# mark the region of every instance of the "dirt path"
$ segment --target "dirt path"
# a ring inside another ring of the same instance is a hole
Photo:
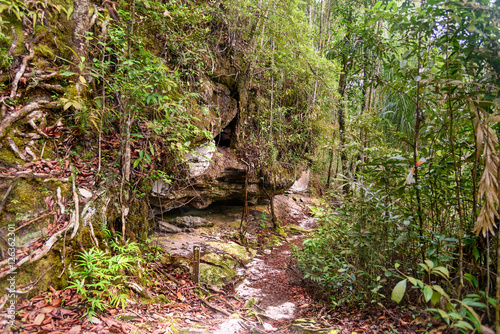
[[[153,285],[145,287],[149,295],[146,299],[138,295],[132,296],[124,308],[109,309],[90,320],[83,315],[86,303],[76,294],[76,289],[57,290],[53,289],[31,299],[20,301],[16,311],[14,333],[57,333],[90,334],[94,333],[157,334],[187,333],[191,334],[296,333],[338,334],[369,333],[414,333],[409,324],[412,320],[411,315],[403,314],[379,307],[345,309],[340,312],[336,312],[327,307],[328,303],[312,299],[310,288],[294,265],[292,253],[293,245],[300,247],[309,230],[314,228],[316,221],[307,215],[304,205],[309,199],[302,197],[276,196],[277,213],[287,237],[280,237],[269,228],[259,228],[260,223],[255,221],[249,238],[253,238],[253,245],[259,250],[240,272],[240,277],[227,282],[222,288],[207,284],[195,285],[191,278],[189,256],[180,261],[174,258],[148,263],[145,271]],[[202,242],[220,247],[235,242],[222,239],[227,231],[222,231],[222,235],[188,235],[186,239],[178,240],[176,235],[169,244],[171,248],[184,252],[192,250],[192,243]],[[7,316],[0,313],[0,330],[9,333],[9,324]]]

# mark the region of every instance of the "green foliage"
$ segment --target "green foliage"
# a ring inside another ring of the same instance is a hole
[[[55,4],[51,1],[39,0],[24,1],[20,0],[4,0],[0,5],[0,16],[4,17],[7,13],[14,17],[19,21],[22,21],[25,16],[32,24],[32,28],[35,29],[38,24],[45,25],[44,21],[53,15],[57,15],[60,13],[66,13],[66,20],[68,20],[72,13],[72,8],[68,9],[59,4]],[[0,33],[4,27],[5,21],[0,22]]]
[[[479,309],[488,308],[487,304],[494,306],[497,304],[494,298],[486,298],[484,291],[480,291],[480,294],[468,294],[465,298],[461,299],[452,298],[441,285],[435,284],[434,280],[431,281],[431,275],[438,276],[444,279],[447,288],[453,289],[450,279],[448,269],[443,266],[437,266],[431,261],[427,260],[423,263],[419,264],[427,278],[427,283],[417,278],[405,275],[398,271],[405,278],[398,283],[393,289],[391,299],[399,303],[403,298],[405,294],[407,281],[411,283],[414,288],[422,292],[425,302],[433,306],[426,309],[438,318],[442,319],[450,326],[459,329],[464,333],[475,329],[481,333],[481,318],[474,308]],[[471,280],[476,278],[469,274]]]
[[[125,307],[128,295],[125,293],[127,286],[127,280],[129,275],[138,273],[136,267],[142,260],[137,257],[139,250],[138,244],[133,242],[122,245],[112,241],[111,245],[116,255],[112,255],[97,248],[92,248],[79,254],[76,263],[76,270],[70,272],[70,285],[66,288],[75,288],[78,295],[80,295],[86,303],[86,310],[85,314],[90,318],[110,307]]]
[[[0,29],[0,68],[2,69],[6,69],[10,68],[12,61],[13,58],[7,55],[9,47],[9,39]]]
[[[392,272],[381,268],[381,260],[377,255],[376,250],[379,245],[372,234],[367,231],[359,230],[359,226],[348,225],[340,218],[343,214],[338,214],[332,209],[315,208],[316,215],[320,221],[319,229],[314,238],[305,240],[302,250],[295,249],[294,253],[299,267],[304,272],[304,277],[316,283],[323,292],[330,297],[333,306],[363,304],[379,301],[384,295],[387,288],[383,289],[388,277],[392,277]]]

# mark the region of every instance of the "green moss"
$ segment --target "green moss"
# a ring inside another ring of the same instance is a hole
[[[203,261],[223,267],[234,269],[238,264],[238,262],[236,261],[231,257],[225,254],[221,255],[222,254],[210,253],[206,253],[201,258]]]
[[[38,283],[33,288],[28,294],[26,298],[30,298],[39,294],[47,290],[51,286],[57,289],[61,289],[67,286],[67,278],[66,274],[60,275],[63,270],[63,265],[61,261],[59,252],[52,250],[44,258],[32,263],[27,263],[22,266],[12,275],[8,275],[8,278],[13,277],[15,280],[15,284],[18,289],[22,290],[31,283],[33,283],[39,279]],[[5,278],[0,281],[0,297],[6,294],[6,287],[9,287],[9,283]],[[63,245],[59,242],[58,246]]]
[[[200,266],[200,279],[208,284],[214,284],[218,286],[223,286],[224,282],[233,278],[236,276],[236,271],[225,267],[220,267],[212,265],[201,263]]]
[[[37,57],[41,56],[51,61],[54,59],[54,53],[51,48],[44,44],[40,44],[34,48],[35,53],[37,56]]]
[[[3,140],[0,144],[0,164],[2,164],[8,166],[24,163],[23,162],[19,157],[17,157],[10,148],[7,142],[7,140]]]
[[[40,193],[47,188],[41,189],[41,187],[36,180],[24,179],[18,179],[9,196],[5,209],[8,212],[18,216],[17,218],[22,220],[27,219],[39,212],[44,211],[44,200]],[[20,217],[21,214],[24,217]]]
[[[244,263],[248,263],[251,260],[247,252],[245,247],[239,245],[233,242],[207,242],[207,244],[213,247],[221,250],[235,257],[240,261]]]

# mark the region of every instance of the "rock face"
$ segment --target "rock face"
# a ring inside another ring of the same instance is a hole
[[[153,214],[157,215],[182,206],[188,205],[198,209],[202,209],[217,201],[235,201],[243,203],[245,198],[246,165],[237,158],[233,150],[227,147],[217,147],[212,154],[205,144],[198,151],[198,166],[188,165],[193,176],[184,184],[176,188],[167,183],[160,181],[154,182],[150,200],[153,210]],[[262,176],[262,172],[257,169],[248,176],[247,200],[252,205],[269,199],[269,195],[282,193],[292,185],[294,179],[282,172],[272,183]],[[207,158],[211,155],[211,159]]]
[[[210,165],[210,161],[212,160],[213,155],[216,150],[214,141],[209,143],[205,144],[195,148],[194,150],[186,155],[187,162],[189,169],[189,177],[192,178],[202,175],[206,171]]]
[[[204,119],[205,124],[209,124],[208,130],[209,128],[214,136],[214,137],[218,134],[234,120],[238,112],[238,101],[231,96],[231,92],[228,86],[220,83],[215,83],[207,78],[201,79],[200,94],[202,100],[210,111],[210,116]]]
[[[190,231],[193,229],[203,227],[212,227],[213,223],[205,219],[200,217],[190,216],[184,216],[171,219],[168,223],[166,222],[160,221],[158,225],[159,231],[165,233],[177,233],[186,231]]]
[[[310,178],[310,172],[308,169],[307,171],[303,171],[300,178],[296,181],[294,183],[290,189],[286,192],[293,193],[298,193],[302,192],[307,191]]]

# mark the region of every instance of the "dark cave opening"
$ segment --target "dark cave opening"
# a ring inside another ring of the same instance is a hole
[[[236,125],[236,121],[237,117],[236,117],[216,136],[215,136],[214,140],[217,147],[230,147],[233,139],[234,131]]]
[[[225,127],[222,132],[217,135],[214,139],[215,143],[217,147],[230,147],[231,143],[231,129],[228,129],[228,127]]]

